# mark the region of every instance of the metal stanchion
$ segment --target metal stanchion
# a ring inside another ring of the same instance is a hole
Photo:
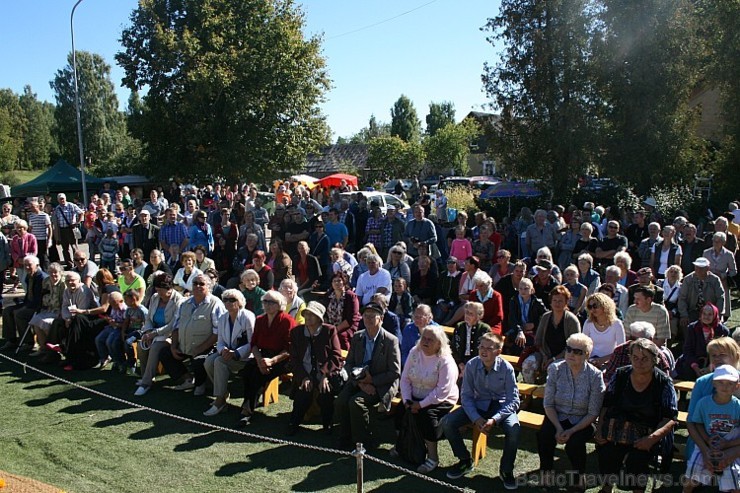
[[[357,493],[364,493],[364,478],[363,461],[366,451],[363,447],[362,442],[356,442],[356,448],[351,454],[356,457],[357,463]]]

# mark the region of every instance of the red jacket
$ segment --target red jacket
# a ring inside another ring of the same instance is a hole
[[[14,267],[18,268],[23,267],[23,258],[27,255],[38,255],[37,242],[36,238],[32,233],[27,233],[22,237],[15,235],[11,241],[11,259],[12,257]]]

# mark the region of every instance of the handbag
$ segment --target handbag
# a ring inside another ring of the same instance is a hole
[[[395,448],[401,458],[413,464],[417,465],[422,464],[425,460],[427,452],[425,442],[414,416],[411,412],[406,411],[403,416],[399,434],[396,441]]]
[[[649,426],[636,423],[619,418],[612,418],[608,420],[607,425],[601,428],[602,438],[610,442],[621,445],[632,445],[638,440],[649,435],[654,431]]]

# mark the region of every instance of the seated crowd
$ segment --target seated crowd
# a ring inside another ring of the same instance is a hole
[[[376,446],[373,413],[394,411],[400,440],[390,453],[418,463],[418,472],[429,473],[439,466],[438,443],[446,438],[458,462],[447,471],[447,478],[458,479],[474,468],[460,431],[469,425],[483,435],[498,427],[505,434],[499,474],[505,489],[518,487],[514,469],[520,433],[518,382],[544,385],[544,422],[536,437],[544,487],[554,484],[554,450],[561,443],[575,473],[571,487],[586,489],[586,442],[597,443],[599,473],[643,475],[670,467],[678,408],[673,379],[696,381],[687,425],[694,444],[687,451],[688,490],[719,475],[722,490],[740,490],[740,389],[737,372],[740,350],[726,325],[731,314],[730,289],[736,272],[737,224],[719,216],[704,245],[694,226],[681,216],[666,225],[649,200],[629,218],[586,202],[582,208],[524,211],[503,229],[479,211],[470,225],[461,211],[451,226],[429,212],[448,213],[443,191],[433,199],[421,190],[409,211],[386,209],[355,192],[349,200],[339,195],[350,187],[319,193],[289,182],[277,189],[278,204],[272,216],[263,207],[255,186],[170,190],[168,199],[152,190],[149,201],[137,206],[126,191],[105,191],[84,209],[69,203],[61,193],[43,243],[23,238],[37,233],[43,199],[29,199],[29,223],[18,217],[12,239],[8,262],[20,276],[26,295],[2,311],[4,350],[33,350],[30,357],[41,363],[58,363],[66,370],[108,367],[139,377],[133,394],[140,398],[155,388],[159,366],[175,381],[174,389],[215,398],[203,414],[211,417],[228,409],[230,378],[237,375],[245,391],[238,426],[250,426],[265,385],[290,373],[293,404],[286,433],[295,436],[314,400],[319,407],[323,432],[332,435],[336,423],[341,447]],[[410,457],[404,432],[413,420],[424,440],[422,453]],[[89,254],[77,249],[66,228],[84,225]],[[54,245],[62,245],[65,267]]]

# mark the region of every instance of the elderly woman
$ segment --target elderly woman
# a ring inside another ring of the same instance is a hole
[[[676,377],[681,380],[688,380],[692,381],[712,371],[708,358],[707,347],[712,340],[730,335],[728,328],[720,322],[720,315],[716,306],[709,302],[701,309],[699,319],[688,326],[685,336],[682,353],[676,362]]]
[[[213,394],[216,399],[210,408],[204,412],[204,416],[213,416],[219,414],[227,408],[228,391],[228,380],[230,375],[243,369],[251,352],[250,342],[252,337],[255,323],[255,314],[245,309],[245,299],[241,292],[235,289],[230,289],[223,292],[222,299],[227,312],[218,319],[218,337],[216,345],[216,352],[209,355],[204,364],[207,375],[213,385]]]
[[[465,320],[457,324],[451,337],[451,352],[457,364],[460,375],[464,374],[464,369],[467,362],[478,355],[478,348],[480,337],[484,334],[490,332],[490,327],[485,323],[480,321],[484,314],[484,308],[482,304],[477,302],[467,302],[463,307],[465,315]]]
[[[17,288],[19,283],[25,284],[26,276],[26,271],[24,267],[24,258],[28,255],[32,255],[36,256],[38,253],[37,241],[35,236],[28,232],[28,224],[25,220],[19,219],[15,222],[15,229],[16,233],[10,241],[10,245],[12,264],[15,269],[14,285],[12,289],[13,293]]]
[[[441,326],[427,326],[421,330],[421,336],[416,345],[410,352],[401,375],[401,394],[404,405],[403,410],[412,414],[423,437],[427,448],[427,459],[418,467],[417,472],[426,474],[437,468],[439,461],[437,442],[444,436],[440,422],[452,409],[457,402],[459,395],[457,384],[458,368],[451,353],[447,337]],[[400,427],[403,412],[396,423]]]
[[[729,364],[736,368],[740,367],[740,347],[734,339],[729,337],[721,337],[712,340],[707,345],[707,351],[710,364],[710,372],[697,379],[691,394],[688,412],[689,418],[693,415],[697,405],[701,398],[714,394],[713,383],[713,373],[714,369],[722,365]],[[691,456],[694,446],[693,440],[689,437],[687,442],[686,453],[687,459]],[[736,456],[740,449],[736,446],[729,452],[726,451],[727,454],[732,453]],[[686,425],[689,430],[698,425],[689,421]],[[735,396],[740,398],[740,391],[735,391]]]
[[[54,262],[49,265],[48,276],[43,279],[41,288],[42,298],[40,311],[33,315],[29,322],[29,326],[33,329],[38,346],[44,348],[49,330],[54,319],[60,316],[63,295],[66,285],[63,276],[64,270],[60,263]],[[37,356],[41,354],[41,350],[31,353],[31,356]]]
[[[492,279],[487,273],[480,271],[475,278],[475,290],[470,293],[468,300],[482,303],[484,307],[484,315],[482,321],[488,324],[493,332],[499,335],[502,335],[503,307],[503,303],[501,295],[492,288]]]
[[[177,270],[173,281],[176,290],[182,293],[188,293],[192,292],[193,287],[192,283],[195,278],[203,272],[195,267],[196,258],[196,254],[192,252],[186,252],[181,255],[181,268]]]
[[[580,237],[576,242],[572,254],[573,260],[578,260],[582,254],[591,254],[595,253],[598,246],[598,239],[592,236],[593,232],[593,226],[588,220],[584,220],[579,229]]]
[[[324,304],[327,308],[324,321],[336,327],[341,349],[348,350],[350,342],[359,325],[361,317],[359,307],[359,300],[356,294],[350,289],[348,276],[344,273],[340,271],[335,273],[331,280],[331,291],[327,293]]]
[[[254,269],[247,269],[240,275],[240,283],[241,291],[245,299],[245,308],[253,313],[257,316],[263,313],[262,297],[267,292],[259,286],[260,276]]]
[[[705,250],[702,255],[710,261],[710,271],[719,277],[724,288],[724,313],[719,314],[728,320],[731,315],[730,290],[728,279],[733,277],[737,274],[737,270],[734,253],[726,248],[727,236],[725,232],[715,232],[712,237],[712,247]]]
[[[310,254],[310,249],[307,241],[298,241],[297,248],[298,255],[294,264],[295,270],[297,289],[298,294],[302,296],[311,292],[314,288],[319,286],[323,273],[318,258]]]
[[[650,468],[660,454],[663,459],[662,467],[669,467],[673,444],[673,429],[677,415],[677,398],[671,379],[657,367],[661,352],[651,340],[637,339],[629,347],[630,365],[620,368],[608,383],[595,440],[597,447],[600,473],[610,475],[628,474],[639,484],[645,485]],[[611,492],[613,485],[608,479],[600,491],[604,493]],[[632,491],[645,491],[633,484]]]
[[[663,227],[662,234],[663,241],[655,243],[652,247],[650,265],[657,279],[664,279],[666,270],[672,265],[681,265],[682,249],[675,240],[675,228],[671,225],[667,225]]]
[[[350,283],[354,290],[356,288],[358,279],[361,274],[368,272],[369,268],[367,264],[367,260],[368,256],[372,254],[371,249],[364,247],[357,252],[356,256],[357,260],[357,264],[354,268],[352,274],[350,278]]]
[[[535,346],[539,350],[527,358],[522,364],[522,375],[526,383],[534,383],[537,379],[537,375],[545,372],[551,363],[564,357],[567,339],[573,334],[581,332],[580,324],[576,316],[567,310],[567,304],[571,294],[564,286],[558,286],[549,293],[551,310],[545,313],[540,320],[535,336]]]
[[[297,325],[303,325],[305,321],[304,322],[303,312],[306,306],[305,301],[297,295],[297,287],[296,282],[291,279],[285,279],[280,284],[279,292],[285,297],[286,303],[285,312],[295,319]]]
[[[543,406],[546,418],[537,434],[538,450],[544,486],[553,487],[553,478],[554,454],[557,444],[564,444],[566,453],[573,469],[579,474],[577,483],[572,485],[581,491],[586,491],[582,476],[586,466],[586,443],[594,436],[595,422],[601,411],[605,386],[601,371],[589,363],[593,343],[586,334],[577,333],[572,335],[566,340],[565,359],[552,364],[548,369]]]
[[[286,303],[283,295],[276,291],[269,291],[263,295],[262,302],[264,309],[264,313],[256,318],[254,330],[251,340],[251,353],[253,358],[249,359],[241,373],[244,384],[244,398],[238,427],[245,427],[250,424],[255,410],[260,390],[273,379],[288,372],[289,360],[290,332],[295,325],[295,320],[289,315],[284,312]]]
[[[505,249],[501,249],[496,253],[495,262],[490,269],[489,274],[492,278],[495,286],[504,276],[512,273],[516,265],[511,260],[511,253]]]
[[[244,214],[244,223],[239,227],[238,243],[237,241],[238,247],[244,246],[247,234],[255,234],[257,237],[258,248],[263,250],[267,247],[265,237],[264,228],[255,222],[254,212],[248,209]]]
[[[577,266],[579,271],[578,282],[588,287],[588,294],[592,294],[596,292],[598,288],[601,284],[601,280],[599,274],[593,267],[594,260],[590,253],[583,253],[577,257]]]
[[[314,392],[321,412],[323,430],[327,434],[331,434],[334,404],[334,393],[342,389],[332,387],[332,379],[338,387],[337,378],[342,366],[341,350],[336,330],[333,326],[324,323],[325,308],[320,302],[312,301],[304,309],[305,324],[298,325],[291,332],[290,359],[293,372],[293,384],[291,396],[294,402],[287,435],[292,436],[297,432],[302,421],[313,400]]]
[[[547,310],[544,304],[534,296],[534,286],[530,279],[524,278],[519,282],[518,294],[510,299],[508,314],[508,330],[506,334],[506,340],[505,347],[507,354],[520,355],[525,347],[531,347],[534,343],[536,330],[542,317]]]
[[[153,280],[154,294],[151,298],[148,305],[148,312],[142,330],[143,334],[138,349],[138,355],[142,372],[142,377],[138,382],[134,396],[143,396],[150,390],[159,366],[159,356],[162,351],[169,349],[170,344],[168,340],[172,331],[175,317],[180,305],[184,300],[181,294],[174,289],[172,275],[164,273]]]
[[[269,255],[266,261],[267,265],[273,270],[274,278],[272,289],[277,289],[282,281],[283,280],[289,278],[293,278],[292,271],[292,259],[283,251],[282,242],[277,239],[271,239],[269,247]]]
[[[404,260],[405,253],[401,247],[395,245],[390,248],[387,261],[383,266],[384,269],[390,272],[392,280],[394,280],[399,277],[404,278],[409,285],[411,281],[411,273],[409,265]]]
[[[632,258],[630,256],[627,252],[617,252],[614,256],[614,265],[620,268],[621,273],[618,282],[623,286],[628,287],[638,282],[638,277],[636,272],[631,269]]]
[[[624,326],[617,316],[615,303],[610,297],[602,293],[596,293],[588,297],[586,304],[588,318],[583,326],[583,333],[592,340],[592,346],[590,363],[601,370],[611,358],[615,348],[626,341]]]

